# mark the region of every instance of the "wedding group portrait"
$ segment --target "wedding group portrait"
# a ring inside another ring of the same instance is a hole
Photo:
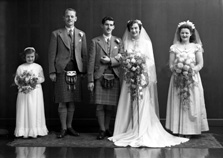
[[[3,0],[0,7],[2,32],[0,36],[1,71],[0,82],[1,89],[0,136],[0,157],[37,158],[68,158],[75,157],[86,158],[195,158],[221,158],[223,154],[223,101],[222,66],[222,30],[223,0],[214,1],[152,0],[103,0],[63,1],[37,0],[11,1]]]

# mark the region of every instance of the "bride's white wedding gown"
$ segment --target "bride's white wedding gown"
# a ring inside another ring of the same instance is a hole
[[[157,110],[156,105],[158,105],[157,96],[157,89],[156,82],[151,82],[147,87],[143,89],[143,99],[139,100],[138,110],[137,108],[136,101],[133,102],[133,106],[131,106],[129,89],[128,88],[128,84],[124,81],[123,81],[117,112],[115,123],[114,133],[113,137],[107,138],[112,141],[113,141],[116,146],[120,146],[127,147],[125,146],[138,147],[143,147],[141,146],[150,147],[162,147],[173,146],[190,140],[186,138],[177,137],[170,134],[164,129],[156,113]],[[149,45],[145,41],[141,41],[136,45],[132,43],[128,47],[128,52],[131,52],[133,49],[133,47],[142,53],[148,51],[148,49],[152,51],[152,48],[148,48]],[[154,61],[153,57],[148,56],[146,63],[149,75],[151,74],[152,67],[155,67]],[[150,82],[154,79],[150,78]]]

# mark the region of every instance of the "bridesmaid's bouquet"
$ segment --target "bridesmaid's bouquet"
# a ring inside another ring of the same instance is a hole
[[[34,74],[30,71],[24,71],[21,75],[17,75],[16,77],[17,85],[18,83],[18,88],[19,92],[25,93],[26,94],[35,89],[37,84],[38,79],[39,78],[34,75],[36,74]]]
[[[138,96],[140,100],[141,99],[143,98],[143,94],[142,90],[149,84],[149,79],[148,74],[146,70],[146,56],[142,54],[139,52],[135,52],[133,53],[125,53],[127,54],[123,59],[123,69],[125,70],[124,75],[124,79],[129,85],[129,89],[131,94],[132,100],[135,100]]]
[[[173,69],[174,79],[174,86],[180,89],[179,96],[180,94],[180,98],[183,104],[184,105],[190,102],[190,100],[189,98],[191,94],[190,93],[190,89],[195,85],[195,81],[194,77],[195,73],[193,69],[194,65],[195,67],[195,63],[192,59],[189,54],[185,53],[180,53],[182,54],[177,54],[174,63]]]

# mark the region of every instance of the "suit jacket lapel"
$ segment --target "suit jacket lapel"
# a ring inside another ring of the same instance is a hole
[[[98,38],[99,44],[106,54],[110,54],[109,53],[107,49],[107,46],[103,36],[101,36]]]
[[[79,36],[79,31],[75,28],[74,27],[74,32],[75,36],[74,34],[75,42],[75,49],[76,47],[79,42],[80,37]]]
[[[60,36],[65,45],[69,50],[70,48],[70,37],[69,37],[66,29],[65,28],[60,31]]]

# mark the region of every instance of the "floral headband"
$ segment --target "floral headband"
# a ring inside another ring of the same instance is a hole
[[[34,47],[26,47],[24,50],[24,51],[29,50],[29,49],[34,51],[35,53],[35,51]]]
[[[186,21],[181,22],[178,24],[178,28],[182,26],[182,25],[186,25],[189,26],[194,30],[195,29],[195,25],[191,22],[188,20]]]
[[[133,21],[137,22],[138,24],[142,25],[142,22],[140,20],[136,19],[134,20],[130,20],[126,23],[129,23]]]

